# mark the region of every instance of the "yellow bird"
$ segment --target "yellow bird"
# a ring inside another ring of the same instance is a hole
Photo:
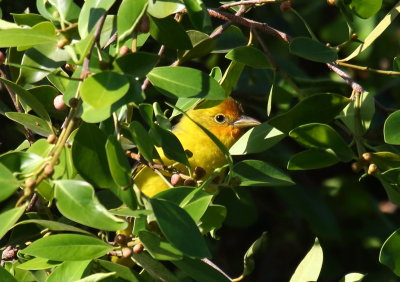
[[[191,168],[200,167],[205,170],[204,180],[212,174],[214,170],[226,164],[226,159],[223,153],[207,134],[190,119],[192,119],[203,126],[216,136],[222,143],[228,149],[236,142],[246,129],[260,124],[260,122],[250,117],[243,115],[243,110],[240,104],[232,98],[227,98],[219,104],[214,107],[188,110],[187,114],[190,118],[183,116],[178,124],[174,127],[172,131],[180,141],[184,149],[189,151],[194,155],[189,158]],[[160,175],[155,173],[151,168],[145,166],[135,175],[134,180],[135,185],[146,195],[150,197],[169,188],[168,184]],[[174,161],[167,159],[163,153],[162,149],[158,148],[159,155],[165,165],[172,165]],[[186,172],[184,166],[177,166],[178,169]]]

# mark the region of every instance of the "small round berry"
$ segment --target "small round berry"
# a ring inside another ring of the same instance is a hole
[[[60,111],[65,109],[66,107],[66,105],[63,99],[63,95],[57,95],[54,99],[53,103],[55,108],[55,109],[60,110]]]

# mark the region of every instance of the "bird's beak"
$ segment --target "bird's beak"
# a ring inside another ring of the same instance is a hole
[[[243,115],[240,118],[233,122],[233,126],[237,128],[244,128],[253,127],[261,124],[262,123],[253,118]]]

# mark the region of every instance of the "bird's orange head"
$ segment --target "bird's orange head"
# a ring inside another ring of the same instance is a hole
[[[193,109],[187,112],[188,116],[206,128],[212,133],[228,148],[232,146],[239,138],[244,133],[246,129],[260,124],[260,122],[243,114],[243,107],[236,101],[230,97],[213,107]],[[183,128],[190,128],[194,135],[200,129],[191,121],[185,116],[183,116],[176,129]]]

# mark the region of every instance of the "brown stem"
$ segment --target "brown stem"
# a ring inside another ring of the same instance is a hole
[[[338,65],[350,68],[356,69],[358,70],[371,72],[386,75],[393,75],[397,76],[400,75],[400,72],[396,71],[383,70],[371,68],[369,67],[356,65],[348,63],[338,61],[337,64]]]
[[[221,35],[225,29],[226,30],[232,23],[230,20],[225,23],[217,28],[210,36],[211,38],[215,38]],[[235,14],[235,16],[242,16],[247,10],[249,8],[243,5],[239,9]]]
[[[144,91],[146,90],[150,83],[149,79],[147,78],[146,78],[143,83],[141,87],[141,90]],[[162,45],[159,50],[158,55],[159,56],[161,57],[163,54],[165,50],[165,46],[163,45]]]
[[[361,85],[356,82],[346,73],[340,69],[338,68],[336,63],[327,63],[328,68],[330,69],[341,77],[346,83],[350,85],[350,86],[353,90],[353,93],[351,97],[353,100],[355,97],[355,95],[358,95],[364,92],[366,92],[365,91]]]

